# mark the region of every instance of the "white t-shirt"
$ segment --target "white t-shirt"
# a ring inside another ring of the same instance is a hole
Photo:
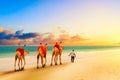
[[[75,52],[72,52],[68,55],[73,56],[75,57],[75,55],[76,57]]]

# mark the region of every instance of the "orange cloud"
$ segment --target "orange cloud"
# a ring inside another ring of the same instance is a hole
[[[33,45],[38,45],[40,43],[48,43],[50,45],[54,43],[56,41],[55,36],[53,33],[44,33],[39,36],[31,40],[30,44]]]
[[[69,33],[60,26],[54,26],[56,27],[52,27],[53,30],[60,33]]]
[[[82,45],[80,44],[87,41],[85,40],[89,40],[81,37],[83,36],[79,35],[76,35],[72,36],[68,35],[71,36],[67,38],[69,39],[67,39],[63,42],[67,45]]]
[[[19,43],[23,45],[27,43],[27,44],[32,45],[39,45],[40,42],[44,43],[42,44],[49,43],[47,44],[52,45],[56,43],[54,42],[62,41],[64,45],[81,45],[81,42],[83,42],[87,40],[89,40],[82,37],[82,36],[77,34],[72,36],[65,30],[60,27],[56,27],[57,30],[58,28],[58,33],[60,34],[56,34],[51,32],[39,34],[37,33],[32,33],[37,35],[34,36],[36,37],[25,38],[29,36],[27,35],[25,35],[25,34],[29,34],[28,33],[24,33],[24,34],[24,36],[21,36],[23,33],[23,31],[19,30],[19,31],[14,32],[10,30],[7,30],[3,28],[0,28],[1,34],[6,36],[7,37],[2,36],[4,37],[0,37],[1,38],[0,43],[2,45],[18,45]],[[7,35],[3,34],[5,33],[9,35]],[[11,36],[14,38],[9,37]],[[19,35],[20,34],[20,37]]]
[[[56,38],[55,34],[51,33],[45,33],[43,34],[42,34],[38,37],[35,38],[31,40],[30,44],[33,45],[39,45],[40,42],[44,43],[42,44],[49,43],[47,44],[52,45],[56,43],[54,42],[61,41],[65,44],[63,45],[80,45],[81,40],[82,41],[84,41],[88,40],[83,38],[79,35],[70,36],[70,35],[65,33],[64,35],[62,32],[61,36],[60,34],[58,38]]]
[[[82,42],[83,42],[89,39],[84,38],[80,35],[77,34],[72,36],[65,30],[61,27],[59,26],[55,27],[52,27],[53,31],[56,31],[54,32],[49,32],[40,34],[38,37],[34,38],[29,40],[29,44],[32,45],[39,45],[39,43],[44,43],[42,44],[48,43],[48,45],[54,45],[56,42],[61,41],[62,41],[64,45],[82,45],[80,44],[82,40]]]
[[[0,28],[0,32],[3,32],[4,29],[1,27]]]
[[[6,32],[6,34],[15,34],[15,32],[7,29],[5,29],[1,27],[0,28],[0,32]]]
[[[22,40],[17,39],[11,40],[13,39],[9,40],[0,40],[0,45],[16,45]]]
[[[0,28],[0,45],[16,45],[20,43],[25,41],[24,40],[33,38],[39,36],[39,34],[37,33],[33,33],[31,32],[27,33],[23,33],[23,30],[19,30],[15,32],[10,30],[5,29],[1,27]],[[24,44],[25,43],[23,43],[23,44]]]

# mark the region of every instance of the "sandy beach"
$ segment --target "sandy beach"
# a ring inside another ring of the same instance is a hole
[[[87,52],[83,52],[77,53],[77,56],[75,62],[73,63],[70,62],[70,57],[67,55],[63,55],[62,59],[63,63],[64,64],[60,65],[54,66],[56,65],[50,66],[49,63],[50,57],[48,57],[48,63],[46,67],[44,68],[42,68],[36,69],[36,65],[35,63],[36,59],[34,60],[33,60],[32,64],[34,64],[35,65],[29,66],[31,65],[27,65],[31,63],[28,63],[27,63],[26,67],[24,71],[15,72],[11,69],[7,71],[1,71],[0,74],[0,80],[33,80],[120,80],[120,50],[109,50],[105,51],[101,51]],[[28,56],[27,61],[29,58]],[[2,63],[2,62],[0,63],[1,65]]]

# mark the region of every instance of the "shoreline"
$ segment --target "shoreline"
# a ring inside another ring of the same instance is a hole
[[[104,50],[100,51],[95,51],[81,52],[83,51],[79,52],[76,52],[77,58],[76,56],[76,60],[79,59],[88,58],[98,56],[103,56],[107,54],[111,55],[111,52],[113,55],[113,51],[115,53],[120,52],[120,50],[118,49],[114,49],[116,50],[106,50],[102,51]],[[12,64],[13,67],[14,60],[14,56],[11,56],[9,57],[0,58],[0,64]],[[29,53],[26,57],[26,62],[27,62],[26,66],[29,65],[33,65],[30,63],[36,64],[36,55],[35,54],[33,55],[29,55]],[[63,63],[65,61],[70,61],[70,57],[69,56],[68,57],[69,53],[66,53],[62,54],[62,59]],[[47,57],[47,64],[50,64],[51,58],[51,54],[48,54]],[[2,69],[0,69],[1,72]],[[0,67],[1,68],[1,65]]]
[[[56,65],[50,66],[49,64],[51,56],[48,56],[47,59],[47,66],[45,68],[41,68],[41,65],[39,69],[36,68],[36,58],[33,62],[29,63],[27,61],[27,64],[24,71],[22,71],[14,72],[12,69],[7,71],[0,72],[0,80],[27,80],[25,79],[34,80],[120,80],[120,50],[108,50],[106,51],[84,52],[80,52],[78,53],[74,63],[71,63],[70,61],[70,57],[66,54],[67,55],[62,55],[62,61],[63,63],[64,64],[55,66]],[[35,56],[31,58],[30,56],[26,58],[29,61],[35,58]],[[20,77],[23,76],[25,77]],[[32,67],[31,65],[32,63]]]
[[[82,59],[93,58],[99,56],[113,55],[116,54],[114,53],[119,54],[120,50],[116,49],[114,50],[109,50],[99,51],[95,51],[81,52],[83,51],[79,52],[76,52],[77,58],[76,56],[76,60]],[[2,64],[0,67],[0,72],[11,71],[9,70],[14,70],[14,56],[10,57],[0,58],[0,64]],[[26,58],[26,66],[25,67],[26,69],[32,67],[36,67],[37,63],[36,62],[37,58],[36,60],[36,55],[27,55]],[[62,62],[70,62],[70,57],[67,55],[70,53],[65,53],[63,54],[62,55]],[[51,60],[51,54],[48,54],[47,57],[47,64],[46,62],[47,65],[50,64]]]
[[[76,59],[74,63],[72,63],[70,62],[70,57],[66,59],[68,59],[69,59],[69,61],[67,60],[66,61],[63,59],[64,60],[62,65],[60,65],[54,66],[56,65],[50,66],[48,63],[47,66],[44,68],[36,69],[36,66],[33,65],[33,67],[28,68],[27,65],[24,71],[21,71],[15,72],[11,70],[12,71],[8,71],[1,73],[0,74],[0,80],[27,80],[25,79],[34,80],[120,80],[120,62],[119,64],[120,58],[120,50],[111,50],[113,51],[109,51],[91,52],[86,53],[88,54],[82,53],[78,53],[80,54],[76,56],[82,55],[80,57],[76,57]],[[67,56],[65,55],[62,57],[64,58]],[[23,76],[25,77],[20,77]]]

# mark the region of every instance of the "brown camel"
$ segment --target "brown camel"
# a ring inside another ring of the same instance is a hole
[[[56,47],[53,48],[52,53],[51,65],[52,67],[53,58],[54,60],[55,65],[57,65],[58,57],[59,55],[59,60],[61,65],[62,64],[61,59],[62,52],[64,48],[64,46],[62,46],[61,45],[60,50]]]
[[[39,57],[41,57],[41,62],[43,69],[46,65],[46,58],[47,46],[41,46],[43,47],[39,47],[37,53],[37,68],[39,68]]]
[[[23,48],[17,48],[16,51],[15,58],[14,69],[16,72],[16,63],[18,58],[18,70],[23,70],[26,63],[25,58],[26,55],[30,53],[29,52],[27,49],[25,52]],[[24,61],[24,65],[23,66],[22,59]],[[20,64],[21,62],[21,66]],[[23,52],[22,53],[22,51],[23,51]]]

